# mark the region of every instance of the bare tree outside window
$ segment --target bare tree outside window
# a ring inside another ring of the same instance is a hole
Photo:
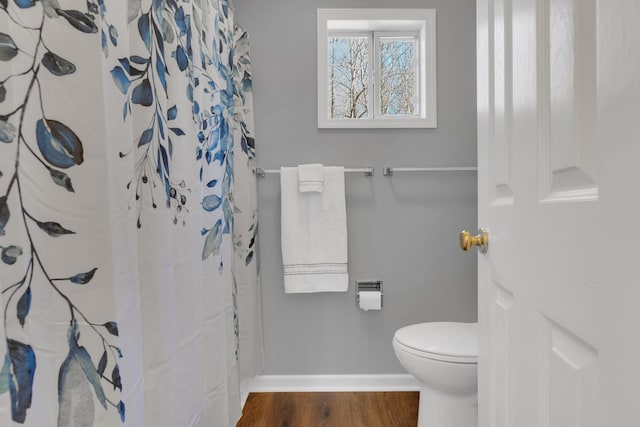
[[[375,38],[370,35],[355,35],[353,36],[331,36],[328,41],[328,75],[329,117],[336,119],[365,119],[371,116],[407,116],[417,114],[417,65],[417,38],[392,36]],[[371,62],[373,48],[369,44],[374,40],[378,41],[379,69],[375,71],[376,78],[375,84],[379,85],[379,110],[372,114],[373,107],[369,98],[373,62]]]
[[[416,115],[417,92],[416,77],[416,42],[415,38],[380,37],[380,77],[379,81],[380,87],[380,114],[385,115]]]
[[[368,96],[369,86],[369,37],[330,37],[328,54],[329,90],[329,117],[334,118],[349,118],[354,119],[367,118],[369,114]]]

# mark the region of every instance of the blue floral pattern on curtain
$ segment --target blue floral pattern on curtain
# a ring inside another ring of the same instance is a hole
[[[3,309],[0,358],[0,425],[12,422],[33,425],[49,425],[55,417],[58,426],[113,425],[114,418],[130,425],[155,425],[167,415],[155,414],[152,407],[173,401],[170,395],[161,397],[153,385],[188,382],[177,374],[183,366],[203,366],[194,388],[210,400],[192,403],[200,419],[216,425],[231,424],[238,414],[237,389],[238,375],[248,376],[261,366],[261,354],[251,356],[243,375],[235,365],[242,364],[242,327],[261,345],[261,324],[254,305],[246,324],[238,320],[243,309],[237,283],[260,303],[256,255],[255,158],[251,111],[251,80],[246,33],[234,26],[232,8],[227,0],[129,0],[127,6],[102,0],[0,0],[0,302]],[[180,339],[201,334],[207,345],[175,360]],[[175,425],[191,424],[193,415],[175,407],[172,411]],[[185,305],[157,296],[183,287]],[[154,372],[156,365],[174,357],[174,365],[166,372]],[[235,179],[249,192],[234,201]],[[212,348],[219,352],[220,366],[209,367]],[[180,312],[194,313],[194,319],[185,320]],[[233,348],[233,359],[226,357],[225,347]]]

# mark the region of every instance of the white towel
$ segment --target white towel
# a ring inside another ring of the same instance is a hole
[[[307,164],[298,166],[298,183],[300,192],[322,192],[324,187],[323,170],[324,168],[322,164]]]
[[[299,193],[298,188],[298,168],[281,168],[281,235],[285,293],[338,292],[348,291],[346,204],[345,200],[344,167],[324,167],[324,191],[320,193],[315,192]]]

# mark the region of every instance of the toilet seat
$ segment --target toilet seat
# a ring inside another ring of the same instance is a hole
[[[400,349],[417,356],[446,362],[461,363],[477,363],[478,350],[477,335],[477,323],[441,322],[431,322],[406,326],[397,330],[394,336],[394,343]]]

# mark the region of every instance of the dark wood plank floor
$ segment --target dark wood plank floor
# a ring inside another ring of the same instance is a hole
[[[417,427],[419,392],[336,392],[316,393],[306,392],[304,393],[250,393],[244,408],[242,417],[235,427]]]

